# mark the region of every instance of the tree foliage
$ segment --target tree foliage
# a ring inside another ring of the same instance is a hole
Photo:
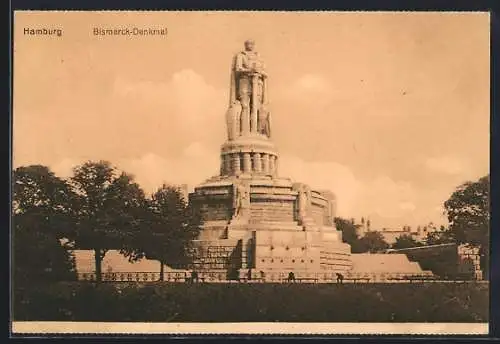
[[[145,257],[161,261],[162,272],[164,263],[174,266],[184,266],[190,261],[191,243],[200,231],[201,217],[188,204],[177,187],[163,185],[148,199],[132,176],[118,170],[106,161],[87,162],[74,168],[72,176],[67,180],[57,177],[47,167],[39,165],[20,167],[13,172],[13,221],[14,255],[16,276],[25,281],[35,278],[49,280],[75,278],[75,264],[71,253],[71,249],[90,249],[94,251],[96,275],[96,281],[102,281],[102,261],[109,249],[117,249],[131,261],[138,260]]]
[[[77,196],[75,204],[75,212],[77,220],[76,235],[76,244],[79,248],[94,249],[96,272],[96,280],[101,281],[101,266],[102,260],[109,249],[121,249],[133,240],[141,225],[145,206],[145,196],[143,191],[130,175],[119,171],[106,161],[94,162],[90,161],[75,167],[70,182],[74,189]]]
[[[371,253],[378,253],[383,251],[389,248],[389,244],[385,240],[383,236],[380,232],[376,231],[370,231],[365,234],[359,241],[359,249],[360,253],[368,252]]]
[[[444,204],[449,223],[449,228],[450,232],[457,243],[467,243],[480,246],[483,271],[487,277],[489,261],[489,233],[490,211],[490,177],[487,175],[474,182],[469,181],[459,186]]]
[[[125,254],[132,260],[137,260],[145,257],[152,259],[156,259],[160,261],[160,278],[163,279],[163,267],[167,264],[173,267],[185,267],[190,261],[191,246],[192,240],[198,236],[201,223],[201,218],[188,204],[182,195],[181,190],[177,187],[163,184],[147,201],[147,213],[145,223],[138,235],[133,245],[125,249]]]
[[[360,226],[356,224],[351,220],[345,219],[343,218],[337,217],[333,220],[337,229],[342,232],[342,236],[343,242],[347,243],[352,246],[356,245],[359,239],[358,230]]]
[[[411,235],[407,234],[403,234],[399,236],[398,236],[395,241],[392,245],[391,247],[394,249],[402,249],[416,247],[421,246],[421,243],[417,242]]]
[[[74,280],[76,277],[75,260],[70,250],[71,248],[64,244],[50,233],[39,231],[33,231],[18,224],[13,227],[14,231],[13,240],[13,263],[14,285],[16,288],[35,284],[61,281]]]
[[[424,239],[425,244],[428,245],[434,245],[445,244],[454,243],[455,241],[453,237],[453,232],[452,234],[450,230],[444,228],[444,226],[441,226],[441,230],[437,231],[428,232],[425,238]]]
[[[13,171],[12,180],[13,202],[12,213],[12,237],[14,281],[16,285],[71,279],[75,278],[75,269],[74,260],[68,249],[71,245],[73,236],[71,231],[74,226],[72,207],[74,196],[68,184],[63,180],[54,175],[46,166],[32,165],[24,167],[20,167]]]
[[[359,236],[358,232],[360,225],[356,224],[353,219],[349,220],[338,217],[334,220],[338,230],[342,231],[343,242],[348,243],[351,247],[351,252],[353,253],[380,252],[390,247],[385,240],[382,234],[376,231],[372,231],[368,232],[362,237]]]
[[[490,215],[489,198],[489,176],[485,176],[475,182],[467,182],[459,186],[451,196],[444,204],[449,222],[449,227],[456,239],[460,243],[483,244],[488,240]]]

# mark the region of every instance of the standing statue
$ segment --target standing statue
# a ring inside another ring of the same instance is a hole
[[[296,183],[293,188],[298,192],[297,199],[297,213],[299,222],[303,223],[302,222],[309,214],[311,203],[311,191],[307,185],[300,183]]]
[[[262,134],[270,137],[270,127],[269,112],[266,108],[267,102],[267,75],[265,71],[265,66],[258,53],[254,49],[256,43],[252,40],[248,40],[244,42],[245,49],[234,56],[231,71],[231,79],[229,109],[227,114],[228,134],[229,140],[233,139],[241,135],[245,135],[249,133]]]
[[[234,200],[234,213],[233,218],[245,218],[247,215],[247,211],[250,205],[250,196],[249,191],[247,186],[243,184],[234,184],[233,188],[234,192],[233,198]]]

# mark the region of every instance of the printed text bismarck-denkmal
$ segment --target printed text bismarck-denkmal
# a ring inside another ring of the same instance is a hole
[[[114,28],[103,28],[93,27],[93,35],[96,36],[166,36],[168,32],[167,28],[142,28],[136,27]]]

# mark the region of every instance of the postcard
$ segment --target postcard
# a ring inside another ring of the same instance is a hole
[[[21,335],[50,334],[319,334],[323,335],[390,334],[487,334],[489,317],[489,273],[490,18],[487,12],[433,12],[135,11],[14,11],[13,32],[12,310],[12,333]]]

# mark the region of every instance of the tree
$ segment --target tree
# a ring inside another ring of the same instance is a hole
[[[346,219],[338,217],[334,219],[334,221],[337,229],[342,231],[342,238],[343,242],[348,243],[351,247],[351,253],[379,252],[389,248],[389,244],[385,241],[383,236],[380,232],[374,231],[367,232],[361,239],[358,234],[359,225],[355,223],[354,219]],[[368,219],[367,224],[368,226],[369,221]]]
[[[101,265],[107,251],[114,248],[121,250],[129,245],[139,230],[144,218],[144,211],[146,203],[144,193],[138,184],[134,182],[132,177],[124,172],[120,172],[105,161],[93,162],[89,161],[79,166],[75,167],[70,181],[77,195],[75,210],[77,220],[76,235],[76,244],[80,247],[94,250],[96,274],[96,282],[102,281]]]
[[[32,228],[36,227],[46,231],[50,231],[58,238],[72,239],[73,235],[72,226],[74,223],[74,214],[73,210],[75,195],[67,182],[57,176],[45,166],[37,165],[17,168],[13,173],[13,205],[12,210],[14,215],[23,215],[24,227],[28,226]]]
[[[402,234],[396,238],[395,243],[391,245],[393,249],[401,249],[410,248],[420,246],[422,245],[414,239],[411,235],[406,234]]]
[[[335,225],[337,229],[338,230],[342,232],[342,237],[343,241],[351,245],[357,241],[359,239],[357,231],[360,226],[352,223],[352,220],[348,220],[343,218],[337,217],[335,217],[334,220]]]
[[[424,240],[427,245],[434,245],[445,244],[454,243],[455,241],[451,232],[443,226],[441,226],[439,231],[428,232]]]
[[[444,204],[445,210],[449,223],[449,230],[455,240],[458,244],[467,243],[480,246],[481,262],[485,276],[487,277],[489,261],[489,232],[490,210],[490,199],[489,195],[490,187],[490,177],[487,175],[474,182],[469,181],[459,186]]]
[[[163,281],[164,273],[164,266],[167,264],[174,267],[185,267],[190,261],[191,246],[192,242],[199,234],[201,222],[201,218],[197,212],[189,206],[183,197],[180,188],[174,186],[162,185],[151,197],[147,202],[148,213],[146,221],[147,225],[143,226],[137,238],[135,245],[129,247],[124,251],[130,260],[138,260],[145,257],[160,260],[160,280]]]
[[[18,288],[23,286],[36,285],[43,283],[71,280],[76,279],[75,259],[71,252],[71,246],[60,242],[53,234],[41,231],[33,231],[29,228],[25,228],[16,221],[13,230],[14,234],[13,259],[14,287]]]
[[[336,228],[342,232],[342,240],[351,246],[351,251],[354,253],[359,253],[359,241],[358,230],[360,226],[355,224],[353,219],[347,219],[336,217],[334,221]]]
[[[375,253],[383,251],[389,248],[389,244],[385,241],[383,235],[379,232],[372,231],[366,233],[364,237],[359,240],[359,252],[361,253],[366,252]]]
[[[75,196],[66,182],[58,177],[45,166],[37,165],[16,168],[12,174],[13,205],[12,210],[13,214],[12,223],[14,282],[19,285],[27,285],[31,283],[71,279],[75,277],[75,268],[74,259],[69,251],[73,238],[74,221],[72,204]]]

